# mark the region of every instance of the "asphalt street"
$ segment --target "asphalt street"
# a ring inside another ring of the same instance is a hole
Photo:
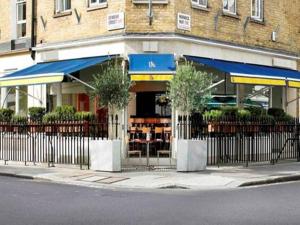
[[[0,225],[75,225],[79,224],[86,225],[208,225],[251,225],[278,225],[300,224],[300,182],[229,190],[193,191],[181,190],[183,191],[165,190],[154,192],[106,190],[42,182],[6,177],[0,177]]]

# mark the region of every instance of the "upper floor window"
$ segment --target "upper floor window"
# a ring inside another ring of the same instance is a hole
[[[100,6],[105,5],[107,4],[107,0],[89,0],[89,7],[96,7]]]
[[[56,0],[56,4],[55,5],[56,9],[55,12],[57,13],[61,13],[71,10],[71,0]]]
[[[192,0],[192,5],[197,7],[198,6],[205,8],[207,8],[208,0]]]
[[[223,0],[223,11],[227,13],[236,14],[236,0]]]
[[[16,11],[17,11],[16,13],[17,17],[16,20],[17,34],[17,38],[21,38],[26,36],[26,0],[17,0]]]
[[[259,20],[263,20],[263,0],[251,0],[251,17],[254,19]]]

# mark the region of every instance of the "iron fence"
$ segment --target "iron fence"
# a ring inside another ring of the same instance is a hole
[[[90,153],[90,140],[101,139],[108,139],[108,122],[77,120],[65,119],[67,120],[58,120],[46,123],[37,121],[21,122],[17,123],[11,122],[0,122],[0,160],[9,161],[13,161],[38,163],[46,163],[50,166],[57,164],[65,164],[80,165],[81,168],[86,165],[89,169]]]
[[[208,165],[237,164],[246,164],[260,162],[269,162],[274,164],[280,160],[291,159],[295,159],[300,160],[300,122],[298,118],[291,119],[287,121],[275,121],[271,119],[249,118],[246,120],[226,117],[215,120],[206,120],[198,115],[188,118],[183,116],[178,118],[178,138],[203,140],[207,141],[207,159]]]

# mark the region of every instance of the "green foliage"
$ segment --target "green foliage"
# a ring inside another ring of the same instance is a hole
[[[238,109],[237,107],[225,106],[226,107],[222,107],[221,109],[223,116],[229,117],[236,118],[238,114]]]
[[[195,67],[190,63],[186,63],[186,64],[178,66],[176,74],[170,82],[168,86],[168,96],[171,101],[173,106],[177,109],[185,113],[198,112],[202,112],[211,97],[211,90],[206,90],[212,83],[213,76],[202,71],[197,71]]]
[[[91,121],[95,119],[95,115],[93,113],[89,112],[76,112],[75,115],[75,119],[78,120],[82,120],[80,121],[84,120],[87,121]]]
[[[112,62],[114,63],[109,64],[102,68],[102,71],[94,75],[93,74],[93,79],[92,86],[96,89],[92,91],[91,90],[90,95],[95,98],[96,96],[99,100],[99,106],[103,108],[109,108],[113,113],[118,110],[125,108],[128,104],[129,100],[129,90],[132,84],[128,76],[123,74],[123,68],[116,62]]]
[[[32,121],[42,121],[42,119],[46,112],[46,109],[42,107],[30,107],[29,110],[29,116]]]
[[[74,116],[76,112],[76,111],[75,107],[68,105],[62,105],[64,106],[60,106],[56,107],[55,111],[54,112],[58,115],[60,119],[63,119],[74,118]]]
[[[251,118],[251,114],[250,111],[249,111],[245,109],[239,109],[237,113],[237,117],[242,120],[246,120]]]
[[[223,114],[221,110],[209,110],[211,111],[206,111],[203,115],[205,120],[212,121],[218,121],[222,118]]]
[[[10,109],[0,109],[0,121],[3,122],[10,122],[14,113],[14,111]]]
[[[277,108],[270,108],[267,113],[275,118],[280,118],[285,117],[286,114],[283,109]]]
[[[245,108],[247,110],[251,113],[251,116],[258,117],[262,116],[267,114],[266,110],[264,108],[258,107],[252,107],[254,106]]]
[[[12,118],[11,122],[12,121],[14,123],[21,123],[25,124],[29,121],[28,120],[27,116],[13,115]]]
[[[60,117],[58,113],[56,112],[48,112],[50,113],[46,113],[43,117],[43,122],[46,123],[54,122],[60,119]]]

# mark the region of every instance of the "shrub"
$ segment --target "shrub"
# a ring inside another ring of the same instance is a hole
[[[238,113],[238,109],[237,107],[225,106],[226,107],[222,107],[221,109],[223,116],[234,118],[237,118]]]
[[[206,111],[203,116],[204,116],[204,119],[210,121],[218,121],[222,118],[223,114],[221,110],[213,110],[209,111]]]
[[[28,122],[28,118],[26,116],[14,115],[13,114],[12,119],[11,121],[15,123],[22,123],[26,124]]]
[[[50,112],[48,113],[47,113],[44,115],[42,121],[43,119],[43,122],[47,123],[54,122],[60,119],[59,114],[55,112]]]
[[[249,111],[251,115],[251,116],[255,117],[259,117],[267,114],[266,110],[263,108],[259,107],[255,107],[251,106],[253,107],[246,107],[245,109]]]
[[[250,111],[249,111],[245,109],[239,109],[237,115],[238,119],[245,120],[246,120],[250,119],[251,115]]]
[[[59,119],[70,119],[74,118],[76,111],[75,107],[68,105],[62,105],[64,106],[60,106],[56,107],[55,111],[54,112],[58,114]]]
[[[89,112],[76,112],[75,115],[75,119],[78,120],[93,121],[91,120],[95,119],[95,115],[93,113]]]
[[[275,118],[280,118],[285,117],[286,114],[283,109],[277,108],[271,108],[269,109],[268,110],[268,115],[270,115],[274,117]]]
[[[14,113],[14,111],[10,109],[0,109],[0,121],[3,122],[10,122]]]
[[[31,107],[27,110],[29,110],[29,116],[32,121],[42,121],[42,119],[46,112],[45,108],[41,107]]]

